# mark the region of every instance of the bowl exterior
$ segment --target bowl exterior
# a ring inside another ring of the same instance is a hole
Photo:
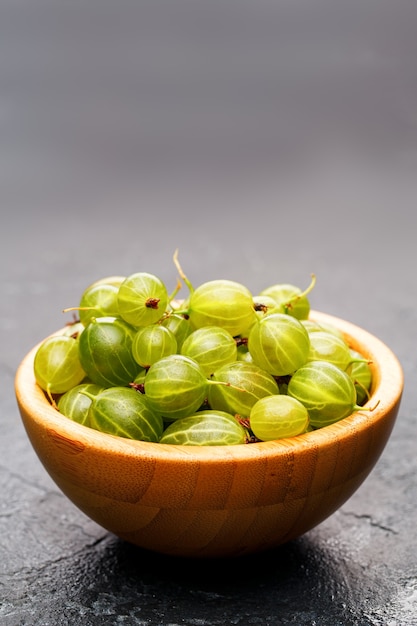
[[[312,317],[332,323],[343,331],[352,345],[373,362],[373,390],[369,405],[378,405],[370,411],[360,411],[333,425],[293,438],[247,445],[204,447],[163,445],[128,440],[103,434],[71,421],[53,408],[33,378],[33,361],[37,346],[23,359],[16,375],[16,397],[23,423],[34,450],[47,471],[66,496],[90,518],[122,539],[147,549],[166,554],[190,557],[221,557],[247,554],[278,546],[303,534],[331,515],[355,492],[371,471],[386,445],[397,417],[403,386],[402,369],[395,356],[382,342],[365,331],[333,317],[313,312]]]

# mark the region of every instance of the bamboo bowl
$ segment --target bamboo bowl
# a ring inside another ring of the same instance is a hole
[[[376,337],[349,322],[318,312],[312,312],[311,319],[332,324],[343,332],[351,346],[373,362],[373,383],[369,405],[378,405],[371,411],[359,411],[335,424],[292,438],[277,441],[225,446],[180,446],[134,441],[104,434],[72,421],[53,408],[35,381],[32,368],[37,345],[24,358],[17,371],[15,381],[16,398],[26,432],[39,459],[58,487],[87,516],[121,539],[154,552],[185,557],[229,557],[263,551],[293,540],[322,522],[348,500],[370,473],[388,441],[398,413],[403,387],[403,372],[400,364],[389,348]]]

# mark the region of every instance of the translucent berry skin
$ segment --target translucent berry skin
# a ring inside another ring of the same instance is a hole
[[[147,369],[141,367],[133,382],[136,385],[144,385],[145,378],[147,373]]]
[[[236,342],[230,333],[226,330],[217,326],[208,326],[196,330],[190,334],[183,344],[181,350],[181,354],[189,357],[199,363],[206,376],[209,376],[223,365],[236,361],[237,357],[237,346]]]
[[[233,336],[237,336],[251,325],[256,316],[253,304],[253,298],[251,292],[244,286],[234,281],[218,279],[204,283],[195,289],[189,298],[188,311],[190,322],[194,328],[200,328],[206,326],[219,326],[225,329]]]
[[[336,335],[326,331],[314,331],[310,333],[310,347],[308,360],[312,361],[319,360],[325,360],[330,362],[337,366],[342,370],[346,370],[350,364],[352,360],[350,349],[346,342]]]
[[[306,319],[304,320],[300,320],[304,327],[305,327],[309,334],[315,332],[323,331],[324,329],[319,323],[310,319]]]
[[[258,320],[263,318],[267,315],[274,313],[282,313],[282,307],[275,302],[271,297],[262,295],[258,295],[253,297],[253,305],[255,312],[255,317],[251,319],[251,325],[239,333],[240,338],[246,338],[248,337],[253,326]]]
[[[116,386],[105,390],[93,397],[89,412],[89,418],[91,427],[106,433],[126,438],[151,442],[158,442],[163,432],[163,423],[161,417],[151,409],[146,398],[135,390],[130,388]]]
[[[372,377],[372,371],[370,365],[358,351],[351,350],[352,359],[358,359],[357,361],[353,362],[348,372],[354,383],[356,391],[357,397],[356,401],[358,405],[362,405],[368,398],[368,393],[371,389]]]
[[[176,354],[162,358],[151,366],[146,375],[144,385],[145,394],[152,409],[160,414],[167,421],[175,420],[193,414],[203,403],[207,394],[208,380],[198,364],[188,357]]]
[[[94,317],[114,316],[118,316],[118,286],[112,284],[100,283],[88,287],[83,293],[80,300],[79,309],[79,319],[85,327]]]
[[[170,313],[170,314],[163,318],[160,322],[161,325],[169,329],[174,335],[176,339],[177,343],[177,350],[180,351],[184,341],[190,335],[193,330],[189,321],[189,320],[182,315],[174,313]]]
[[[98,285],[102,285],[103,284],[116,286],[118,288],[126,278],[126,276],[122,275],[110,275],[101,278],[93,282],[89,287],[94,287]]]
[[[71,337],[75,339],[77,339],[82,331],[83,331],[85,327],[84,326],[81,322],[77,321],[75,321],[75,322],[67,324],[63,330],[62,333],[63,335]]]
[[[86,374],[79,357],[78,340],[70,336],[62,335],[59,335],[50,337],[43,341],[37,351],[34,361],[34,372],[35,378],[39,386],[49,394],[62,394],[81,382],[85,378]]]
[[[139,365],[132,356],[132,343],[136,330],[121,319],[116,317],[105,317],[92,320],[80,335],[79,340],[79,352],[81,364],[90,380],[96,384],[106,387],[117,386],[124,386],[134,380],[140,369]]]
[[[176,353],[177,349],[177,342],[173,333],[167,328],[158,324],[153,324],[144,327],[138,330],[133,340],[132,347],[132,355],[136,362],[144,368],[148,368],[157,361],[162,358]]]
[[[254,364],[246,361],[238,361],[223,366],[212,375],[212,380],[228,384],[219,385],[210,385],[208,391],[208,402],[212,408],[233,414],[238,414],[244,417],[249,416],[252,407],[261,397],[279,393],[278,385],[273,376],[269,374]]]
[[[270,296],[262,294],[255,296],[253,298],[254,307],[258,318],[262,318],[266,315],[276,313],[282,313],[282,306],[276,302],[276,300]]]
[[[237,347],[237,360],[239,361],[243,361],[251,363],[253,362],[252,356],[249,351],[247,347],[247,345],[241,345]]]
[[[300,321],[291,316],[277,313],[269,315],[260,320],[253,327],[248,338],[248,348],[255,364],[274,376],[284,376],[292,374],[307,361],[310,347],[310,341],[308,332]]]
[[[89,414],[89,410],[92,400],[85,393],[95,395],[104,390],[104,387],[91,383],[82,383],[69,390],[59,398],[57,406],[59,412],[76,422],[90,427]]]
[[[208,409],[200,411],[185,418],[179,419],[167,426],[160,440],[160,443],[180,445],[196,445],[200,446],[221,445],[234,445],[246,443],[247,435],[246,429],[230,413],[218,411]]]
[[[140,327],[157,322],[165,313],[168,303],[168,294],[164,283],[155,275],[144,272],[140,272],[131,275],[126,278],[119,287],[118,298],[119,315],[128,323],[135,327]]]
[[[287,395],[276,395],[262,398],[253,406],[250,415],[250,427],[255,436],[262,441],[267,441],[296,436],[306,431],[309,424],[309,416],[307,410],[302,403],[294,398]]]
[[[306,295],[302,295],[301,289],[291,284],[282,283],[270,286],[263,290],[262,290],[260,295],[264,295],[273,299],[280,307],[282,312],[290,315],[300,320],[308,318],[310,311],[310,303],[308,298]]]
[[[288,395],[297,399],[305,406],[309,414],[311,425],[315,428],[320,428],[336,422],[350,415],[358,407],[356,403],[356,392],[354,384],[350,376],[332,363],[325,361],[311,361],[298,369],[290,379],[287,391]]]
[[[320,323],[307,320],[302,320],[302,322],[306,327],[309,332],[313,332],[318,331],[323,332],[327,332],[338,337],[344,341],[344,336],[341,330],[340,330],[330,323],[326,323],[322,321]]]

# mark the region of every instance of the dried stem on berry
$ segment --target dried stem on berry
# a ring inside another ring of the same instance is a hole
[[[154,309],[158,309],[159,301],[160,303],[160,298],[151,298],[153,297],[146,299],[145,306],[148,308]]]

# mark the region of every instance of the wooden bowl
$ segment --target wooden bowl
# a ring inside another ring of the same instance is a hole
[[[323,313],[312,312],[311,319],[332,324],[342,331],[352,347],[373,362],[373,382],[369,406],[378,405],[371,411],[359,411],[333,425],[296,437],[276,441],[226,446],[180,446],[134,441],[101,433],[72,421],[53,408],[35,381],[32,367],[37,345],[24,358],[16,373],[15,386],[17,402],[26,431],[33,447],[44,467],[64,494],[91,519],[120,538],[143,548],[161,553],[186,557],[226,557],[257,552],[283,544],[309,531],[337,510],[358,488],[374,467],[390,436],[399,408],[403,387],[403,372],[398,360],[388,347],[377,338],[353,324]]]

